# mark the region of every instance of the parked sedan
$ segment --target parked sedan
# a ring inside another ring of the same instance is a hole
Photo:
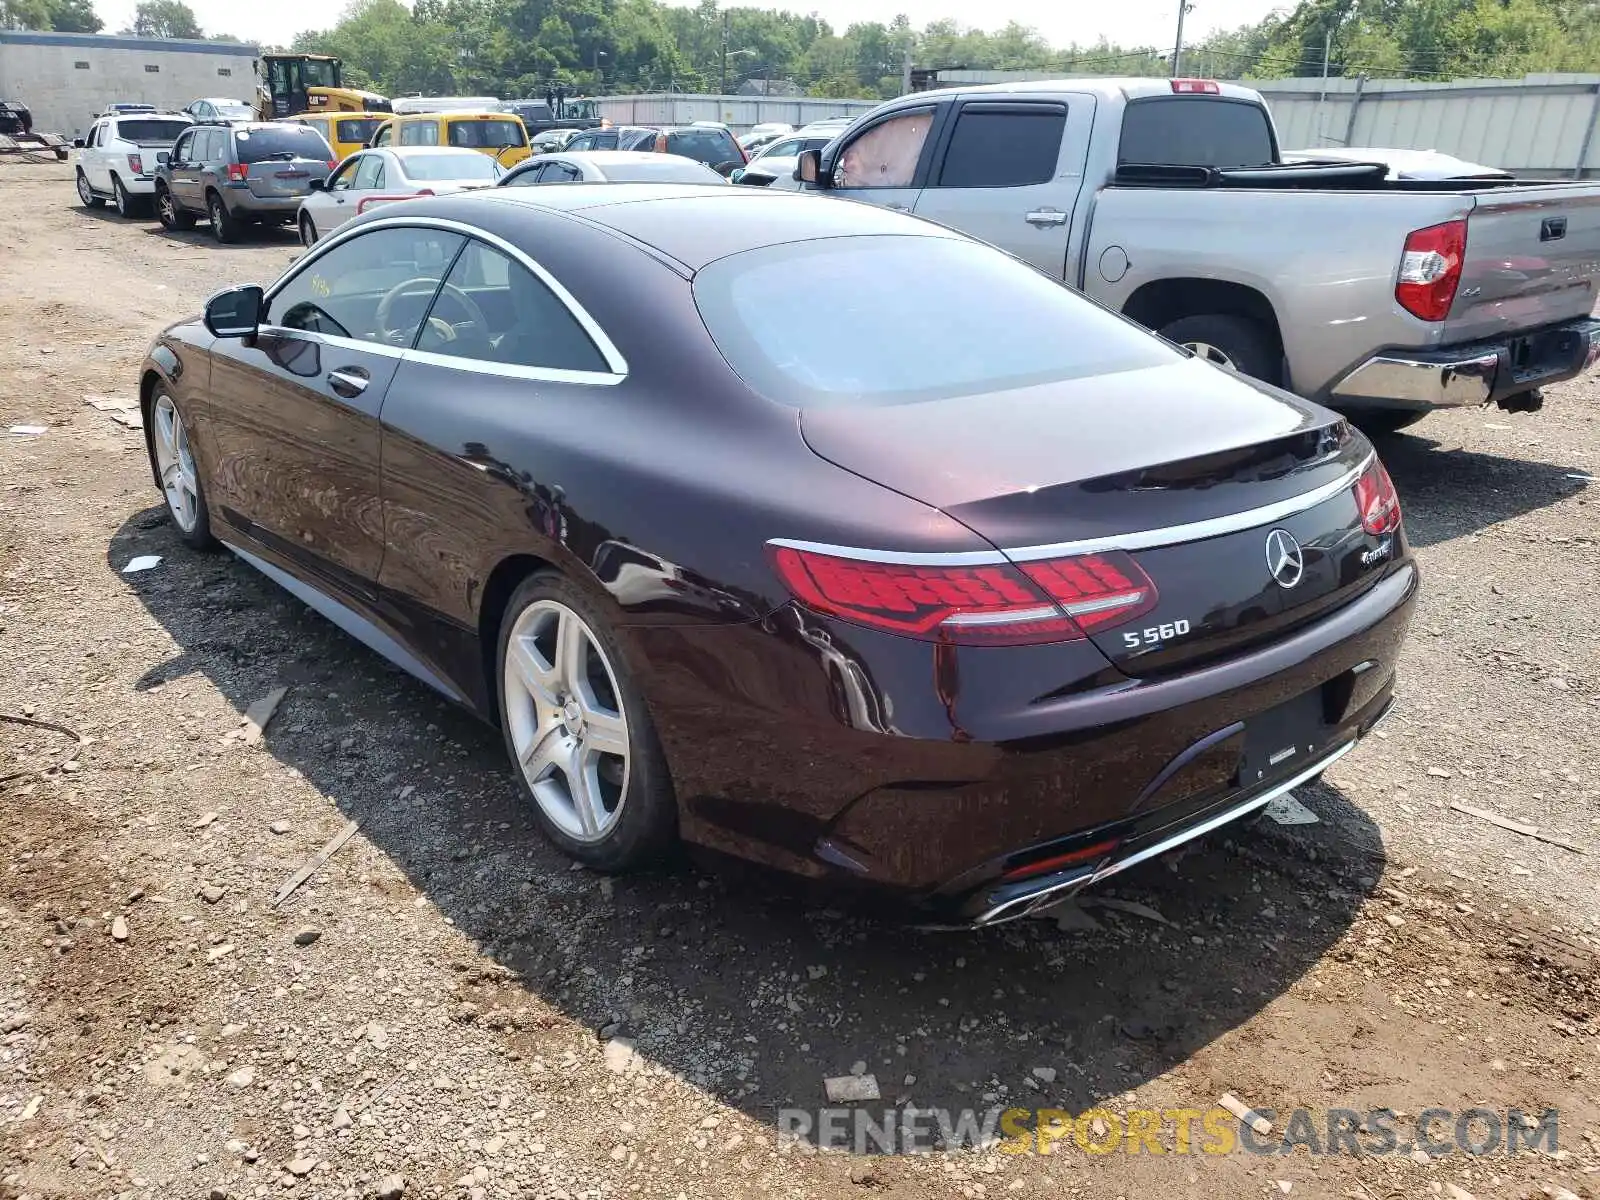
[[[472,149],[460,147],[404,146],[362,151],[346,160],[325,180],[313,182],[310,194],[301,202],[297,221],[302,244],[309,246],[368,209],[397,201],[492,186],[504,173],[494,160]]]
[[[728,186],[576,185],[424,199],[359,217],[268,285],[231,288],[158,337],[140,371],[151,465],[178,537],[197,549],[222,545],[409,672],[499,728],[530,812],[565,853],[603,871],[639,867],[679,842],[916,906],[934,923],[986,924],[1011,919],[1258,810],[1347,754],[1391,709],[1397,658],[1419,583],[1394,489],[1371,445],[1335,413],[1199,361],[1000,251],[944,227],[880,208]]]
[[[498,181],[501,187],[527,186],[535,184],[589,182],[632,182],[725,184],[726,180],[714,170],[701,163],[678,156],[634,151],[595,151],[549,154],[527,161]]]

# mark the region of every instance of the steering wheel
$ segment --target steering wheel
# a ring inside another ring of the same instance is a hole
[[[418,288],[440,288],[440,297],[447,296],[458,304],[468,320],[487,333],[487,320],[482,311],[469,296],[456,286],[425,277],[418,277],[403,281],[388,291],[379,302],[374,320],[388,342],[393,340],[393,335],[401,331],[391,326],[390,319],[395,305],[408,290]],[[452,325],[441,318],[429,315],[428,326],[445,342],[454,341],[457,335]]]

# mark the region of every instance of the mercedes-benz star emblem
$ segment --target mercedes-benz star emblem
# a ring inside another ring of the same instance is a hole
[[[1304,569],[1304,557],[1301,547],[1294,537],[1280,527],[1269,532],[1266,539],[1266,562],[1272,578],[1283,588],[1292,589],[1301,581]]]

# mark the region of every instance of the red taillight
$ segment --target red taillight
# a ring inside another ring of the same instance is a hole
[[[415,193],[415,197],[432,197],[436,194],[432,189],[424,188]]]
[[[1379,536],[1392,533],[1399,529],[1402,519],[1400,502],[1392,480],[1382,463],[1375,458],[1372,464],[1357,481],[1354,491],[1363,528],[1368,534]]]
[[[1197,94],[1220,95],[1220,86],[1216,81],[1196,78],[1175,78],[1170,81],[1171,89],[1174,94]]]
[[[247,164],[236,163],[226,165],[226,176],[230,181],[243,182],[248,179],[249,168]]]
[[[144,173],[144,168],[141,154],[129,154],[127,157],[130,171],[136,175],[140,175]]]
[[[1466,220],[1456,220],[1414,231],[1406,239],[1395,292],[1396,299],[1409,312],[1426,321],[1443,321],[1449,313],[1461,278],[1467,231]]]
[[[969,566],[909,565],[846,557],[774,545],[772,553],[775,568],[788,590],[808,608],[866,626],[919,639],[973,645],[1024,645],[1082,639],[1093,631],[1129,620],[1153,608],[1158,598],[1154,585],[1129,556],[1120,552],[1029,562],[1015,566],[1007,562]]]

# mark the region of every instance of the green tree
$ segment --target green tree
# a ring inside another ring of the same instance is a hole
[[[136,7],[132,30],[136,35],[157,38],[198,39],[204,36],[194,12],[181,0],[142,0]]]
[[[50,12],[48,0],[0,0],[0,27],[11,29],[51,30]]]
[[[53,30],[65,32],[99,33],[105,24],[95,11],[92,0],[48,0],[50,26]]]

